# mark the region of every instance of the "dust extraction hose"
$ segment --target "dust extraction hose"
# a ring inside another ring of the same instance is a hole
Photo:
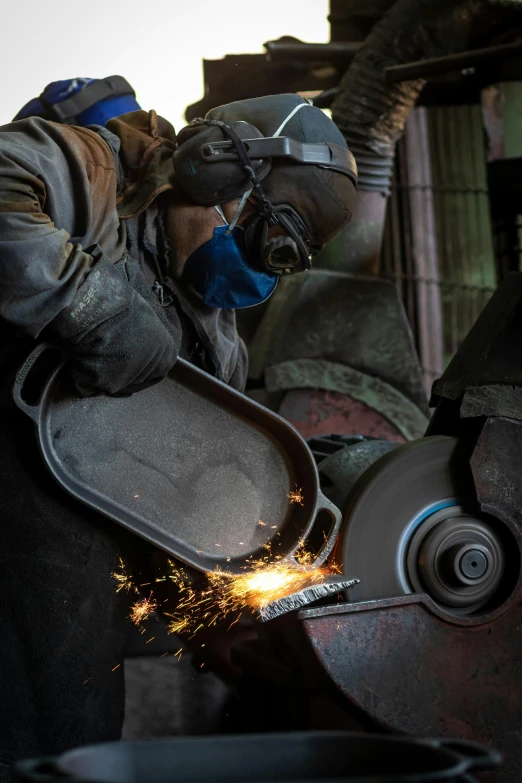
[[[491,40],[522,26],[522,0],[398,0],[374,27],[342,79],[337,96],[332,105],[332,116],[344,135],[357,161],[359,172],[359,207],[346,233],[345,242],[356,241],[352,253],[359,254],[358,265],[360,271],[375,273],[383,230],[386,198],[390,192],[395,145],[403,134],[407,118],[416,103],[426,80],[421,79],[389,85],[385,82],[384,67],[455,53],[488,45]]]

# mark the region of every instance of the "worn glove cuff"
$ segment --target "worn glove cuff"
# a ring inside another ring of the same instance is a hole
[[[134,295],[134,291],[128,279],[124,261],[112,263],[97,244],[86,250],[92,256],[94,265],[83,283],[79,288],[71,305],[63,310],[53,321],[51,325],[52,330],[61,338],[66,340],[85,334],[91,329],[119,313],[129,306]]]

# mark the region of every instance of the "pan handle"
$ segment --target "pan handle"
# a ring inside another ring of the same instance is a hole
[[[26,401],[23,396],[23,391],[24,385],[36,362],[47,350],[51,350],[60,355],[60,361],[49,377],[48,381],[55,377],[66,361],[66,356],[63,350],[59,347],[51,343],[43,342],[36,346],[27,358],[18,372],[14,381],[12,392],[13,399],[18,408],[25,413],[37,424],[39,420],[39,415],[41,400],[41,395],[36,403],[31,404]]]
[[[502,755],[496,751],[477,743],[471,741],[459,739],[435,739],[431,742],[444,750],[448,750],[461,758],[461,760],[467,764],[467,771],[472,770],[484,770],[495,769],[502,763]]]
[[[304,549],[308,548],[314,550],[319,550],[313,565],[318,566],[322,565],[331,553],[333,549],[339,533],[342,522],[342,514],[340,510],[318,490],[314,521],[304,541]],[[323,546],[319,545],[324,541]]]
[[[16,783],[67,783],[67,781],[74,781],[74,783],[85,783],[82,778],[70,775],[60,769],[59,765],[60,759],[59,755],[54,757],[43,757],[35,759],[23,759],[14,763],[12,769],[13,773],[12,777]]]
[[[58,770],[55,765],[55,760],[59,757],[45,757],[37,759],[26,759],[15,762],[13,766],[13,776],[16,781],[22,781],[25,783],[50,783],[58,779],[63,780],[63,776]]]

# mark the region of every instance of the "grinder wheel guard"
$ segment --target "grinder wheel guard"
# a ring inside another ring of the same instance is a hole
[[[434,436],[416,440],[396,449],[377,460],[358,480],[346,498],[342,531],[337,551],[337,560],[342,561],[344,573],[357,573],[361,582],[351,590],[347,598],[353,602],[393,597],[415,593],[426,593],[449,615],[468,616],[493,608],[504,578],[506,554],[509,550],[509,534],[500,521],[480,512],[475,496],[468,463],[457,438]]]

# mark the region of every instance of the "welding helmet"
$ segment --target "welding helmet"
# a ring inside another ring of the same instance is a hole
[[[218,206],[250,192],[249,200],[256,210],[243,224],[249,263],[263,272],[280,275],[311,268],[311,257],[344,228],[352,216],[357,178],[356,163],[342,135],[333,122],[320,110],[298,95],[286,94],[235,102],[210,111],[205,118],[194,120],[178,134],[178,147],[174,155],[176,183],[194,202],[203,206]],[[269,236],[270,227],[280,227],[277,236]]]
[[[27,103],[15,116],[14,121],[36,116],[59,123],[80,126],[86,126],[95,124],[104,126],[112,118],[140,109],[133,88],[122,76],[115,75],[102,79],[95,79],[83,77],[53,82],[46,87],[40,96]]]

